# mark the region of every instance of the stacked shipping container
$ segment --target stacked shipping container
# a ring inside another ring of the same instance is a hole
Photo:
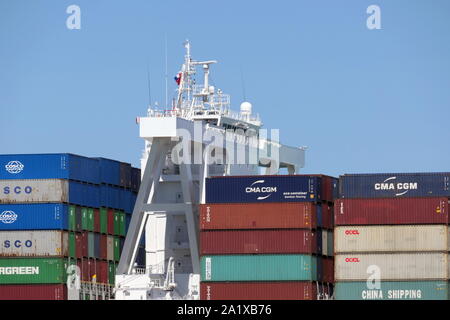
[[[140,170],[133,168],[128,164],[102,158],[88,158],[70,154],[42,154],[38,155],[0,155],[0,299],[67,299],[68,293],[66,284],[67,278],[73,272],[77,272],[82,283],[102,284],[106,287],[114,285],[115,269],[120,256],[121,245],[127,230],[140,182]],[[78,266],[78,271],[74,268],[68,269],[69,265]]]
[[[340,177],[340,199],[335,202],[335,266],[335,299],[400,299],[445,300],[449,298],[448,284],[449,268],[448,253],[450,241],[448,225],[449,221],[448,205],[450,194],[450,173],[374,174],[345,175]]]
[[[228,300],[232,299],[249,300],[268,300],[272,299],[293,300],[315,300],[332,295],[333,271],[332,245],[333,211],[333,200],[337,190],[337,179],[321,175],[294,175],[290,176],[271,176],[217,177],[206,180],[206,204],[200,207],[201,300]]]

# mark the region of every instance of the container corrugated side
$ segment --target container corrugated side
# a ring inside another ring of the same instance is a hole
[[[5,230],[68,230],[68,206],[61,204],[8,204],[6,205],[0,205],[0,231]]]
[[[69,256],[69,248],[68,233],[61,231],[2,231],[0,234],[0,257],[35,257],[58,256]]]
[[[291,253],[307,253],[312,254],[317,252],[316,241],[316,235],[314,231],[308,230],[288,230],[281,229],[277,230],[229,230],[223,231],[219,230],[209,231],[204,231],[200,232],[200,255],[216,254],[220,255],[229,254],[268,254]]]
[[[317,300],[317,284],[313,282],[303,281],[305,282],[293,281],[291,282],[229,282],[225,283],[213,282],[202,282],[200,288],[201,300]]]
[[[200,229],[206,230],[245,229],[299,229],[303,228],[308,229],[314,229],[317,225],[317,217],[316,213],[319,206],[313,203],[262,203],[260,204],[212,204],[200,205]]]
[[[281,254],[279,255],[231,255],[203,256],[201,259],[201,280],[214,282],[219,281],[317,281],[317,260],[315,256],[307,255],[285,255]]]
[[[328,252],[328,231],[326,230],[322,230],[321,234],[322,236],[322,254],[323,256],[327,256]]]
[[[339,282],[335,283],[335,299],[338,300],[447,300],[449,297],[449,285],[448,281],[381,281],[378,288],[371,286],[369,288],[367,282],[363,282]]]
[[[394,199],[343,199],[335,201],[335,225],[391,225],[402,224],[406,225],[421,224],[449,224],[449,209],[448,198],[416,198]]]
[[[332,231],[327,231],[328,235],[327,238],[328,242],[327,247],[328,251],[327,252],[327,256],[333,256],[334,254],[334,232]]]
[[[2,284],[0,287],[0,300],[67,300],[67,289],[66,285],[62,284],[27,284],[21,285],[17,284],[13,285],[8,285]]]
[[[114,237],[109,235],[107,237],[107,260],[112,261],[114,260]]]
[[[99,169],[99,164],[98,160],[71,154],[8,154],[4,155],[0,155],[0,180],[11,179],[65,179],[81,181],[96,184],[100,182]]]
[[[131,178],[131,190],[135,193],[137,193],[139,190],[141,179],[141,170],[137,168],[132,167]]]
[[[95,158],[99,161],[100,179],[100,183],[102,183],[114,185],[119,186],[120,184],[120,163],[119,161],[103,158]]]
[[[0,284],[37,284],[66,283],[67,273],[66,271],[69,265],[68,260],[64,258],[0,258]]]
[[[120,186],[126,188],[131,188],[131,178],[132,172],[131,165],[128,163],[120,163]]]
[[[424,252],[437,251],[444,252],[449,251],[449,229],[447,225],[404,225],[399,226],[343,226],[335,228],[335,249],[337,253],[360,252]]]
[[[389,254],[339,254],[335,255],[335,277],[336,281],[348,281],[352,280],[359,281],[364,281],[373,276],[373,272],[380,273],[380,278],[382,281],[405,280],[448,280],[448,254],[444,253],[391,253]]]
[[[116,209],[120,209],[121,203],[120,198],[121,200],[121,193],[127,191],[115,186],[105,185],[100,185],[100,206],[103,207],[111,208]]]
[[[346,175],[340,176],[339,186],[341,198],[387,198],[410,197],[450,197],[450,173],[383,173],[379,174],[362,174]]]
[[[277,175],[275,176],[237,176],[215,177],[206,179],[206,203],[237,203],[282,202],[300,202],[321,201],[321,178],[316,176],[284,175]]]

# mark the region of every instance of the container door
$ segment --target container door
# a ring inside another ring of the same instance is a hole
[[[107,225],[108,227],[107,218],[107,209],[105,208],[100,208],[99,212],[100,214],[100,233],[105,234],[109,233],[108,232],[108,230]]]
[[[88,230],[88,209],[84,207],[81,209],[82,217],[82,230]]]
[[[76,231],[76,207],[74,206],[69,206],[69,230],[72,231]]]
[[[94,210],[93,208],[89,208],[88,211],[88,217],[87,230],[90,231],[94,232]]]

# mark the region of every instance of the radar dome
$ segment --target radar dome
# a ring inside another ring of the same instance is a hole
[[[252,104],[248,102],[243,102],[240,107],[241,114],[245,114],[250,115],[252,114]]]

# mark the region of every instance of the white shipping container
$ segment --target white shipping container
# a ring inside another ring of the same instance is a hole
[[[322,233],[322,255],[327,256],[328,252],[328,232],[326,230],[322,230],[321,235]]]
[[[403,226],[344,226],[336,227],[334,232],[335,236],[335,253],[362,252],[422,252],[437,251],[444,252],[449,251],[449,228],[444,225],[407,225]]]
[[[350,280],[365,281],[369,279],[380,279],[381,281],[390,280],[447,280],[449,272],[448,257],[448,253],[395,253],[391,254],[339,254],[335,256],[335,277],[336,281],[345,281]]]
[[[112,261],[114,260],[114,238],[115,237],[107,235],[107,260]]]
[[[0,232],[0,256],[5,257],[38,257],[61,256],[68,256],[69,252],[68,233],[63,231],[40,231],[4,231]]]
[[[31,179],[27,180],[0,180],[0,203],[25,203],[48,202],[68,202],[68,181],[60,179]]]

